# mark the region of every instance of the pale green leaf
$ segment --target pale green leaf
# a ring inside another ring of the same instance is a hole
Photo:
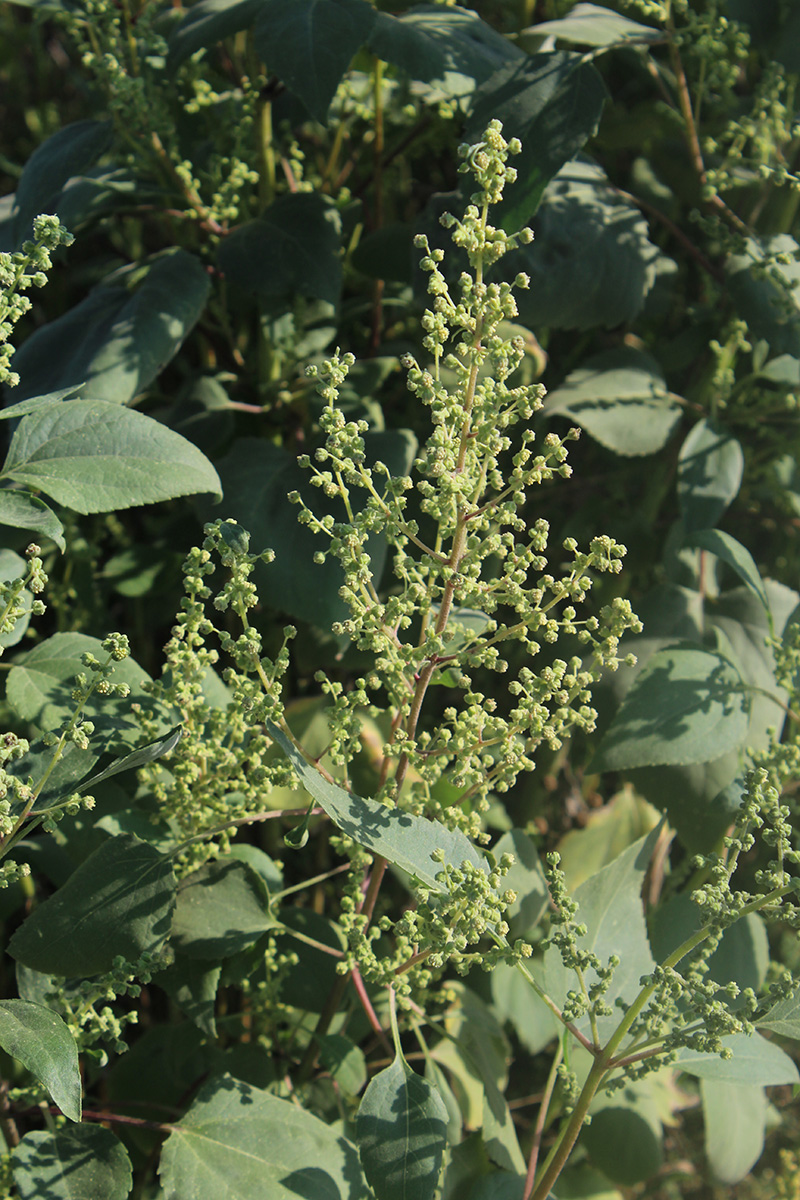
[[[578,3],[561,19],[545,21],[527,28],[522,32],[523,39],[530,36],[555,38],[576,45],[606,47],[618,44],[651,43],[663,40],[665,36],[660,29],[640,24],[608,8],[590,3]]]
[[[0,1047],[17,1060],[45,1087],[54,1102],[70,1120],[78,1122],[81,1118],[81,1083],[76,1042],[68,1027],[61,1018],[49,1008],[22,999],[0,1000]]]
[[[11,1159],[14,1181],[20,1200],[127,1200],[132,1184],[132,1167],[124,1146],[111,1131],[97,1124],[81,1124],[52,1132],[47,1130],[29,1132],[13,1151]]]
[[[686,438],[679,453],[677,487],[678,498],[686,529],[690,532],[713,527],[737,495],[741,484],[744,467],[744,455],[740,444],[729,431],[719,425],[703,419],[696,424]]]
[[[745,1178],[760,1156],[763,1148],[767,1110],[767,1101],[764,1088],[743,1083],[735,1084],[728,1081],[704,1078],[700,1085],[704,1117],[706,1154],[715,1178],[724,1184],[735,1184]]]
[[[758,1027],[777,1034],[783,1037],[800,1040],[800,991],[779,1001],[757,1022]]]
[[[746,548],[728,533],[714,529],[704,529],[690,534],[686,541],[686,545],[708,551],[732,568],[763,605],[771,619],[770,603],[764,581],[752,556]]]
[[[83,792],[99,783],[120,773],[136,769],[171,753],[180,740],[184,726],[178,725],[162,736],[140,746],[130,753],[116,760],[102,771],[82,782],[78,790]]]
[[[733,1055],[726,1060],[715,1054],[699,1052],[685,1048],[678,1050],[675,1062],[676,1069],[705,1080],[715,1080],[726,1083],[765,1086],[800,1083],[800,1075],[794,1062],[780,1047],[757,1034],[735,1034],[722,1037],[722,1044]]]

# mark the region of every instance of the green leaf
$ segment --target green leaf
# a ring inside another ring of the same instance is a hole
[[[800,1075],[794,1061],[775,1044],[758,1035],[735,1034],[726,1036],[721,1039],[723,1046],[732,1052],[732,1058],[723,1059],[719,1055],[695,1051],[685,1048],[678,1050],[674,1065],[679,1070],[702,1079],[719,1081],[723,1083],[765,1086],[800,1083]]]
[[[703,419],[695,425],[685,440],[679,453],[677,489],[680,506],[686,528],[690,533],[713,527],[737,495],[741,484],[744,466],[744,456],[741,446],[731,433],[719,425]]]
[[[746,321],[749,332],[755,339],[762,339],[768,343],[772,355],[787,355],[800,358],[800,264],[797,260],[798,242],[788,234],[783,233],[760,239],[748,238],[745,251],[730,258],[727,265],[726,293],[733,303],[739,316]],[[764,268],[766,260],[770,265]]]
[[[552,1013],[519,970],[514,966],[500,962],[491,972],[490,980],[493,1008],[502,1020],[511,1023],[521,1044],[532,1054],[538,1054],[558,1037],[562,1027]],[[526,968],[544,989],[544,983],[542,961],[528,959],[525,964]]]
[[[177,887],[171,864],[150,845],[134,837],[124,835],[107,840],[82,863],[56,893],[36,907],[14,934],[9,944],[9,953],[18,961],[42,973],[85,978],[110,971],[117,956],[136,961],[143,953],[158,951],[168,936]]]
[[[347,940],[341,929],[330,919],[312,910],[295,906],[283,906],[276,915],[281,928],[276,931],[275,941],[280,953],[297,955],[297,962],[283,982],[281,997],[283,1002],[295,1008],[314,1013],[322,1012],[330,994],[340,978],[336,969],[347,947]],[[307,942],[302,938],[311,939],[322,947],[326,946],[336,953],[330,953]]]
[[[365,1175],[379,1200],[432,1200],[436,1189],[446,1143],[447,1111],[439,1094],[427,1081],[413,1071],[399,1051],[392,1064],[372,1079],[360,1104],[356,1118],[356,1135]]]
[[[515,861],[503,879],[503,889],[510,889],[516,893],[516,898],[506,911],[506,918],[509,922],[511,939],[529,933],[537,924],[549,905],[549,895],[544,874],[535,844],[523,830],[514,828],[505,833],[491,849],[496,862],[506,853],[512,854]]]
[[[723,1184],[735,1184],[745,1178],[762,1153],[767,1113],[767,1099],[763,1087],[705,1078],[700,1082],[705,1128],[706,1154],[715,1178]]]
[[[749,703],[739,673],[726,659],[717,654],[692,646],[676,646],[657,652],[635,681],[605,735],[591,767],[596,771],[623,770],[647,766],[703,763],[740,747],[746,738],[749,720]]]
[[[173,70],[199,50],[212,46],[233,34],[250,27],[261,7],[261,0],[199,0],[188,11],[182,20],[172,31],[168,39],[167,68]]]
[[[771,617],[770,604],[765,585],[754,560],[748,550],[728,533],[714,529],[704,529],[691,534],[686,540],[686,545],[708,551],[732,568],[763,605],[766,612]]]
[[[654,1175],[663,1163],[662,1130],[656,1105],[648,1090],[648,1079],[639,1084],[629,1081],[622,1088],[610,1095],[600,1093],[591,1109],[591,1122],[581,1131],[580,1144],[587,1150],[592,1163],[617,1184],[630,1187]]]
[[[310,1112],[231,1077],[214,1078],[203,1087],[188,1113],[173,1129],[163,1148],[159,1173],[165,1200],[186,1200],[190,1197],[212,1197],[216,1200],[312,1200],[355,1200],[365,1195],[365,1184],[354,1147]]]
[[[183,725],[177,725],[164,735],[144,744],[125,756],[119,758],[103,770],[83,782],[78,790],[82,792],[120,773],[136,769],[171,753],[180,741],[183,731]]]
[[[10,631],[6,633],[0,633],[0,647],[7,648],[18,644],[22,639],[30,623],[31,607],[33,598],[31,592],[25,587],[18,596],[18,601],[23,610]],[[0,549],[0,583],[5,584],[19,581],[26,575],[28,565],[26,561],[12,550]]]
[[[28,491],[0,487],[0,525],[9,526],[15,529],[27,529],[51,539],[63,553],[66,549],[63,527],[57,516],[45,502]]]
[[[630,43],[651,43],[666,40],[661,30],[641,24],[604,7],[589,3],[578,3],[563,18],[539,23],[522,31],[522,38],[532,35],[539,37],[552,37],[571,44],[602,47]]]
[[[568,375],[564,382],[546,397],[543,410],[548,414],[569,417],[602,445],[620,455],[631,456],[652,454],[663,448],[680,421],[681,409],[669,392],[658,364],[647,354],[632,347],[623,346],[594,356]]]
[[[43,1130],[28,1133],[13,1151],[11,1160],[14,1180],[20,1200],[114,1200],[127,1200],[132,1184],[132,1167],[124,1146],[111,1131],[99,1125],[81,1124],[52,1132]]]
[[[122,284],[104,283],[93,289],[85,299],[62,316],[37,330],[24,342],[14,357],[14,366],[20,377],[17,393],[23,399],[81,383],[81,394],[124,406],[146,389],[174,357],[203,312],[210,290],[210,280],[198,257],[174,247],[153,259],[140,284],[132,291]]]
[[[211,966],[204,962],[194,960],[177,954],[175,960],[167,969],[153,976],[153,982],[166,991],[186,1016],[210,1038],[216,1038],[215,1001],[222,970],[221,965]]]
[[[77,384],[49,394],[30,398],[13,404],[0,409],[0,420],[17,420],[21,417],[48,407],[56,406],[63,400],[76,396],[79,392],[82,385]]]
[[[269,914],[267,890],[263,880],[246,864],[234,859],[220,858],[204,865],[186,877],[179,886],[172,926],[171,940],[177,951],[190,958],[215,959],[229,957],[252,943],[266,930],[275,927],[277,921]]]
[[[261,0],[255,28],[255,48],[267,66],[301,99],[312,116],[324,124],[327,119],[329,107],[341,80],[355,54],[367,39],[375,19],[375,9],[364,0],[294,0],[288,5],[282,0]]]
[[[800,1040],[800,993],[796,993],[779,1001],[757,1022],[758,1027],[787,1038]]]
[[[16,190],[12,212],[12,235],[17,245],[32,234],[32,220],[37,214],[53,212],[56,200],[64,185],[70,177],[83,174],[108,148],[112,140],[113,126],[112,121],[82,120],[68,124],[37,146],[26,164]]]
[[[339,301],[342,274],[340,256],[341,218],[331,199],[318,193],[288,193],[274,201],[259,218],[242,224],[221,242],[218,255],[219,268],[231,282],[244,290],[265,297],[311,296],[336,305]]]
[[[434,891],[445,890],[435,877],[443,867],[431,859],[432,851],[443,850],[446,863],[459,866],[466,860],[486,870],[486,860],[462,832],[450,830],[440,823],[389,808],[372,800],[363,799],[325,779],[316,767],[310,765],[290,740],[273,722],[268,720],[266,726],[269,737],[280,746],[293,765],[302,785],[341,830],[363,847],[385,858]]]
[[[535,241],[504,256],[498,268],[509,281],[521,270],[531,278],[531,287],[516,294],[521,319],[529,328],[588,329],[599,327],[613,328],[636,317],[655,281],[659,252],[649,238],[647,222],[629,201],[615,193],[602,167],[581,157],[563,167],[549,184],[536,217]]]
[[[82,514],[111,511],[197,493],[221,494],[219,479],[210,461],[189,442],[158,422],[138,412],[105,401],[77,399],[46,408],[25,417],[15,431],[1,477],[39,488],[58,502]]]
[[[322,1063],[343,1090],[350,1096],[357,1096],[367,1081],[367,1067],[363,1052],[350,1039],[339,1034],[317,1035]]]
[[[71,1121],[79,1122],[81,1118],[81,1080],[75,1039],[64,1021],[49,1008],[20,999],[0,1000],[0,1045],[4,1051],[19,1061],[46,1089],[54,1102]]]
[[[558,842],[557,848],[561,857],[560,868],[565,875],[568,888],[573,890],[592,875],[614,860],[629,846],[649,833],[659,823],[659,813],[630,786],[626,784],[606,805],[589,813],[584,827],[571,830]]]

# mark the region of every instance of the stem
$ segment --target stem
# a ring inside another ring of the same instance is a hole
[[[549,1107],[557,1078],[558,1069],[563,1057],[563,1044],[559,1041],[551,1066],[547,1081],[540,1105],[535,1126],[525,1185],[522,1200],[529,1200],[534,1186],[536,1171],[542,1139]]]

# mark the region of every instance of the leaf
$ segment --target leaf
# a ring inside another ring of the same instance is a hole
[[[20,1200],[114,1200],[127,1200],[132,1184],[132,1167],[124,1146],[111,1131],[99,1125],[81,1124],[51,1132],[46,1130],[29,1132],[12,1152],[11,1160],[14,1180]]]
[[[228,1200],[326,1200],[361,1200],[366,1189],[354,1147],[311,1113],[228,1075],[207,1082],[187,1114],[173,1129],[163,1148],[159,1172],[165,1200],[187,1200],[191,1196]]]
[[[312,910],[294,906],[284,906],[277,912],[277,923],[282,927],[275,932],[275,941],[280,953],[297,955],[297,962],[285,979],[281,991],[282,1002],[301,1010],[317,1013],[322,1012],[329,996],[340,978],[337,967],[347,947],[347,940],[341,929],[330,919]],[[329,953],[302,940],[307,937],[322,946],[327,946],[336,953]]]
[[[23,588],[16,599],[23,609],[13,626],[7,633],[0,633],[0,647],[7,648],[19,644],[29,626],[33,596],[27,588]],[[0,584],[18,583],[26,576],[28,563],[13,551],[8,549],[0,549]],[[10,592],[5,598],[1,608],[10,600]]]
[[[433,850],[443,850],[445,862],[459,867],[465,860],[486,870],[487,862],[463,833],[450,830],[440,823],[389,808],[372,800],[363,799],[325,779],[316,767],[310,765],[286,735],[269,719],[265,724],[269,737],[280,746],[293,765],[302,785],[341,830],[363,847],[385,858],[434,891],[447,890],[435,878],[443,866],[431,860]]]
[[[205,962],[193,960],[182,955],[176,955],[175,961],[165,970],[153,976],[153,982],[166,991],[185,1015],[210,1038],[216,1038],[215,1001],[222,970],[220,965],[210,966]]]
[[[686,540],[686,545],[708,551],[732,568],[763,605],[771,620],[771,612],[766,587],[754,560],[748,550],[728,533],[714,529],[704,529],[691,534]]]
[[[543,408],[547,414],[569,417],[602,445],[620,455],[632,456],[651,454],[663,448],[680,420],[681,409],[669,393],[659,366],[649,355],[632,347],[623,346],[594,356],[568,375],[564,382],[546,397]]]
[[[529,933],[537,924],[549,905],[549,895],[544,874],[535,844],[523,830],[514,828],[505,833],[492,848],[492,855],[498,863],[503,854],[511,853],[515,860],[503,880],[503,889],[510,889],[516,893],[516,898],[506,911],[506,919],[510,924],[510,939]]]
[[[489,121],[496,118],[502,121],[504,138],[518,137],[522,143],[522,152],[512,160],[518,178],[506,187],[493,219],[508,232],[518,231],[538,209],[548,183],[564,165],[572,159],[597,130],[607,92],[598,70],[581,55],[562,52],[531,55],[502,67],[480,86],[475,95],[465,138],[471,144],[478,142]]]
[[[66,125],[39,145],[26,163],[18,184],[12,211],[12,235],[17,245],[32,234],[32,219],[39,214],[53,212],[58,195],[69,178],[83,174],[109,147],[113,134],[113,123],[109,120],[82,120]]]
[[[110,971],[117,956],[136,961],[143,953],[158,951],[168,935],[177,886],[171,864],[150,845],[134,837],[125,835],[109,839],[83,862],[56,893],[35,908],[13,935],[8,952],[18,961],[42,973],[85,978]]]
[[[591,1109],[591,1122],[581,1131],[580,1144],[585,1147],[593,1164],[617,1184],[630,1187],[656,1174],[663,1162],[662,1129],[655,1103],[648,1091],[648,1079],[640,1083],[626,1082],[625,1086],[609,1095],[600,1093]]]
[[[209,493],[221,497],[219,478],[210,461],[189,442],[158,422],[138,412],[105,401],[77,399],[46,408],[25,417],[15,431],[1,477],[39,488],[58,502],[82,514],[117,510],[196,493]]]
[[[726,659],[715,653],[689,645],[680,645],[657,652],[635,681],[600,744],[591,769],[600,771],[621,770],[647,766],[703,763],[739,748],[746,738],[749,720],[749,700],[744,691],[740,675]]]
[[[678,460],[677,492],[685,526],[690,533],[713,527],[737,495],[741,484],[744,466],[744,455],[739,442],[721,426],[703,419],[694,426],[682,445]]]
[[[175,355],[203,312],[210,290],[210,280],[198,257],[174,247],[152,260],[141,283],[132,291],[120,284],[102,284],[92,290],[85,299],[62,316],[35,331],[16,352],[13,365],[20,376],[17,394],[25,398],[79,384],[83,395],[124,406],[151,384]]]
[[[602,167],[582,157],[562,168],[548,185],[536,217],[535,241],[504,256],[498,268],[509,281],[521,270],[531,278],[531,287],[516,294],[521,320],[530,328],[579,329],[612,328],[637,316],[656,279],[657,263],[661,260],[658,249],[649,239],[647,223],[638,210],[628,201],[614,192]]]
[[[367,1088],[356,1115],[356,1136],[365,1175],[379,1200],[432,1200],[436,1189],[446,1143],[447,1111],[437,1091],[424,1079],[413,1071],[399,1051],[392,1064],[373,1078]]]
[[[136,769],[169,754],[179,744],[183,731],[183,725],[177,725],[164,735],[144,744],[128,754],[118,759],[99,773],[84,781],[78,790],[82,792],[120,773]]]
[[[340,258],[341,218],[331,199],[318,193],[288,193],[274,201],[259,218],[240,225],[221,242],[218,257],[219,267],[229,280],[246,291],[269,297],[312,296],[336,305],[340,297],[342,272]]]
[[[755,339],[762,339],[768,343],[771,355],[787,355],[800,358],[800,264],[797,260],[798,242],[788,234],[782,233],[760,239],[748,238],[744,252],[730,257],[726,269],[726,293],[733,302],[737,313],[747,324],[750,335]]]
[[[605,806],[590,812],[585,826],[568,832],[558,843],[557,850],[561,857],[560,868],[565,875],[568,888],[572,891],[585,880],[618,857],[627,847],[648,834],[659,823],[659,813],[629,786],[625,785]]]
[[[705,1078],[701,1080],[700,1088],[704,1115],[706,1154],[715,1178],[724,1184],[734,1184],[745,1178],[762,1153],[767,1113],[767,1099],[763,1087]]]
[[[48,407],[57,406],[62,400],[76,396],[80,389],[81,385],[77,384],[46,395],[33,397],[13,404],[0,409],[0,420],[17,420],[21,417]]]
[[[519,969],[506,963],[500,963],[492,969],[490,980],[493,1008],[502,1020],[511,1023],[521,1044],[532,1054],[538,1054],[558,1037],[562,1027]],[[529,960],[525,961],[526,968],[544,989],[543,960]]]
[[[81,1118],[81,1083],[76,1042],[66,1023],[49,1008],[22,999],[0,1000],[0,1047],[17,1060],[44,1086],[54,1102],[71,1121],[79,1122]]]
[[[27,491],[8,488],[0,488],[0,525],[9,526],[15,529],[28,529],[53,541],[63,553],[66,549],[62,524],[49,506],[37,496]]]
[[[661,30],[641,24],[604,7],[589,3],[577,3],[563,18],[539,23],[523,30],[521,36],[524,40],[530,35],[538,37],[553,37],[571,44],[604,47],[628,43],[650,43],[663,41],[665,36]]]
[[[168,39],[167,68],[174,71],[188,58],[199,50],[212,46],[233,34],[251,26],[261,6],[261,0],[199,0],[188,11],[181,21],[172,31]]]
[[[220,858],[204,865],[186,877],[179,886],[172,924],[171,942],[179,952],[193,959],[217,959],[229,957],[252,943],[263,931],[275,927],[277,921],[269,914],[268,893],[262,879],[247,865],[234,859]]]
[[[340,1087],[350,1096],[357,1096],[367,1081],[367,1067],[363,1052],[348,1038],[340,1034],[315,1035],[320,1047],[320,1057],[323,1064]]]
[[[255,49],[266,64],[303,102],[313,117],[323,124],[327,121],[329,107],[343,76],[355,54],[367,39],[375,19],[375,9],[364,0],[294,0],[288,5],[282,0],[261,0],[255,28]]]
[[[757,1022],[758,1027],[793,1040],[800,1040],[800,993],[796,993],[779,1001]]]
[[[800,1075],[794,1062],[775,1044],[758,1035],[734,1034],[721,1038],[723,1045],[732,1052],[732,1058],[724,1059],[718,1055],[700,1052],[684,1048],[678,1050],[674,1065],[679,1070],[702,1079],[719,1081],[723,1083],[772,1086],[800,1083]]]

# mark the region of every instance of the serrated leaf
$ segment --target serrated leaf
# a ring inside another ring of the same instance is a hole
[[[739,673],[724,657],[694,646],[676,646],[657,652],[635,681],[605,735],[592,765],[592,769],[602,771],[664,765],[681,765],[707,762],[741,746],[747,735],[749,720],[749,702]]]
[[[289,5],[283,0],[261,0],[255,28],[255,48],[267,66],[301,99],[312,116],[323,124],[327,119],[329,107],[338,86],[354,55],[367,39],[375,19],[375,9],[364,0],[293,0]]]
[[[413,1071],[399,1052],[391,1065],[372,1079],[360,1104],[356,1118],[356,1135],[365,1175],[379,1200],[432,1200],[437,1185],[446,1143],[447,1111],[438,1093],[427,1081]]]
[[[240,225],[221,243],[218,255],[219,267],[230,281],[247,291],[270,297],[311,296],[337,305],[341,288],[340,237],[341,220],[338,211],[330,199],[318,193],[290,193],[276,199],[259,218]]]
[[[601,47],[630,43],[650,43],[662,41],[665,37],[661,30],[641,24],[607,8],[589,3],[578,3],[563,18],[539,23],[523,30],[520,36],[524,39],[529,35],[554,38],[571,44]]]
[[[767,1111],[767,1099],[763,1087],[740,1084],[706,1078],[701,1080],[700,1087],[704,1117],[706,1154],[715,1178],[724,1184],[734,1184],[744,1179],[760,1156],[763,1149]]]
[[[704,1053],[684,1048],[678,1050],[674,1065],[676,1069],[700,1078],[735,1084],[772,1086],[800,1083],[800,1075],[794,1062],[780,1047],[757,1034],[736,1034],[724,1036],[721,1040],[724,1047],[731,1051],[732,1056],[726,1060],[716,1054]]]
[[[27,491],[8,488],[0,488],[0,525],[7,526],[16,529],[26,529],[48,538],[54,542],[62,553],[67,549],[62,524],[51,508],[39,497]]]
[[[18,184],[12,211],[12,235],[17,245],[32,234],[32,220],[38,214],[52,212],[61,189],[70,177],[81,174],[95,163],[109,147],[113,133],[113,123],[109,120],[81,120],[65,126],[39,145],[28,160]]]
[[[105,401],[77,399],[41,409],[23,418],[14,434],[1,477],[38,488],[60,503],[82,514],[104,512],[162,501],[184,495],[204,493],[222,496],[218,475],[209,460],[187,440],[144,414]]]
[[[687,546],[703,549],[714,555],[732,568],[763,605],[771,621],[771,612],[766,587],[754,560],[748,550],[731,535],[717,529],[705,529],[690,534],[686,541]]]
[[[573,159],[597,129],[607,93],[603,81],[596,68],[581,55],[561,52],[534,55],[502,67],[477,89],[465,138],[471,144],[478,142],[489,121],[496,118],[502,121],[504,138],[518,137],[523,151],[512,160],[518,178],[506,187],[493,219],[508,232],[516,232],[531,218],[540,205],[547,185],[565,163]]]
[[[97,1124],[82,1124],[53,1131],[30,1131],[13,1151],[11,1160],[14,1180],[20,1200],[105,1200],[127,1200],[132,1184],[132,1167],[124,1146],[111,1131]]]
[[[681,408],[669,393],[658,363],[647,354],[632,347],[623,346],[594,356],[567,377],[563,383],[546,397],[543,408],[547,414],[569,417],[602,445],[620,455],[631,456],[652,454],[663,448],[680,420]]]
[[[253,23],[261,5],[261,0],[198,0],[169,35],[167,66],[173,70],[199,50],[213,45],[235,33],[248,28]]]
[[[340,829],[362,846],[385,858],[434,891],[446,890],[435,877],[443,867],[431,859],[432,851],[443,850],[445,862],[459,867],[465,860],[486,870],[487,862],[463,833],[450,830],[440,823],[389,808],[372,800],[363,799],[329,781],[314,767],[309,764],[287,736],[269,719],[266,726],[269,737],[279,745],[292,764],[303,786]]]
[[[692,532],[713,527],[737,495],[741,484],[744,467],[744,455],[739,443],[730,432],[718,424],[703,419],[696,424],[686,438],[679,453],[678,466],[677,493],[684,522],[688,531]]]
[[[35,908],[14,934],[9,944],[9,953],[18,961],[42,973],[84,978],[110,971],[117,956],[135,961],[145,952],[155,952],[168,937],[177,886],[170,862],[149,845],[134,837],[124,835],[107,840],[82,863],[57,892]]]
[[[352,1200],[365,1194],[365,1184],[354,1147],[311,1113],[230,1076],[210,1080],[164,1144],[159,1172],[165,1200],[185,1200],[189,1197],[212,1197],[216,1200],[298,1200],[313,1196],[313,1200]]]
[[[148,387],[175,355],[202,313],[210,291],[210,279],[198,258],[177,247],[158,256],[150,265],[141,283],[132,291],[118,284],[101,284],[64,315],[35,331],[14,355],[14,366],[21,379],[16,392],[21,397],[35,396],[73,385],[83,384],[81,393],[124,406]]]
[[[20,999],[0,1000],[0,1047],[17,1060],[45,1087],[54,1102],[71,1121],[79,1122],[81,1118],[81,1083],[76,1042],[71,1032],[60,1016],[49,1008]]]
[[[275,918],[270,915],[267,889],[262,879],[246,864],[234,859],[220,858],[204,865],[186,877],[180,884],[172,924],[171,941],[178,951],[189,958],[214,959],[229,957],[252,943],[265,931],[278,925]]]

